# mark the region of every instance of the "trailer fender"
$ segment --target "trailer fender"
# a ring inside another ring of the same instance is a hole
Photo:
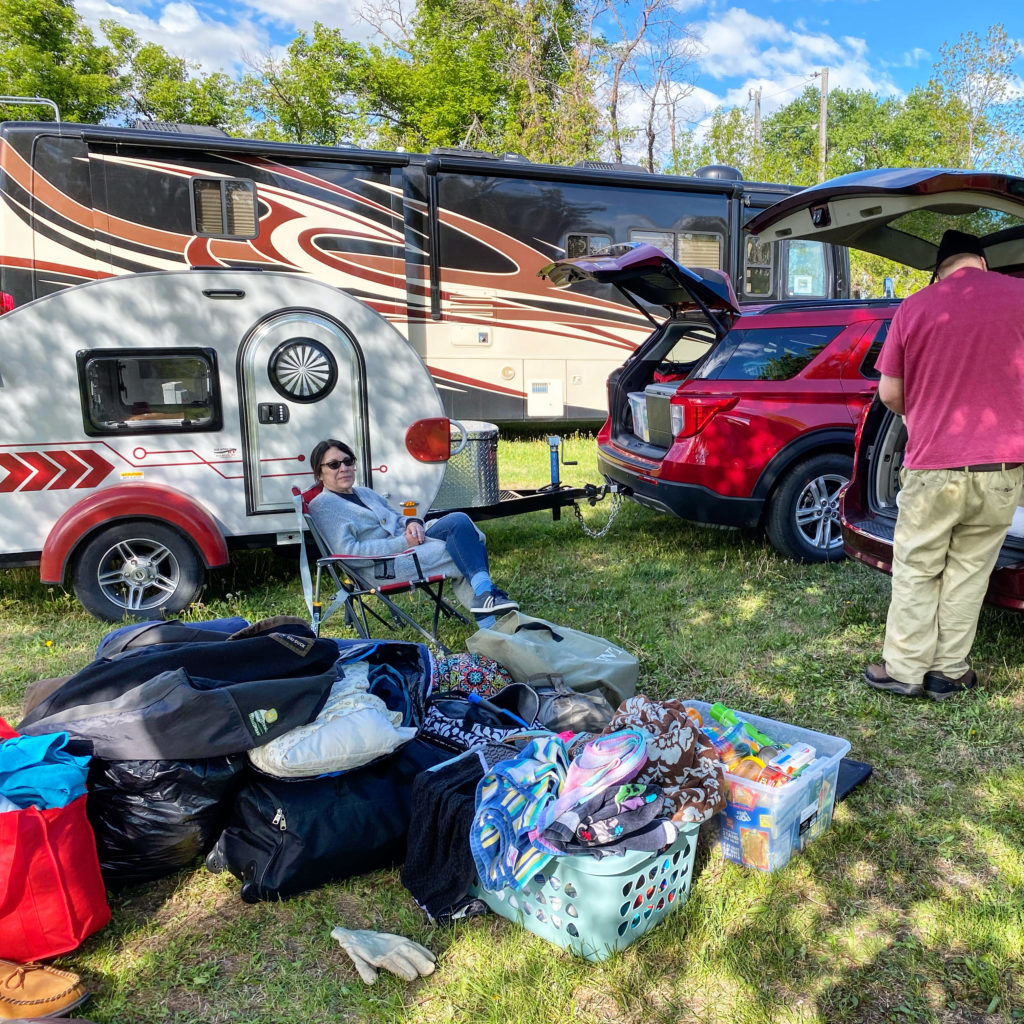
[[[213,516],[185,493],[168,486],[142,483],[132,483],[111,486],[88,496],[64,512],[51,529],[44,544],[40,561],[40,580],[44,583],[62,583],[72,554],[82,541],[96,528],[119,520],[148,519],[166,523],[180,530],[197,548],[207,568],[214,568],[228,564],[228,549],[222,532]]]

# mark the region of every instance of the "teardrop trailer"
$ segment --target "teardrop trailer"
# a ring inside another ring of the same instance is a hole
[[[410,499],[428,510],[439,490],[451,449],[451,425],[429,372],[405,339],[385,319],[348,294],[311,278],[280,272],[204,269],[127,275],[65,289],[0,316],[0,389],[7,414],[0,429],[0,567],[38,565],[43,583],[69,584],[90,613],[109,620],[180,611],[199,595],[207,570],[228,564],[231,549],[293,545],[299,542],[290,486],[310,481],[306,452],[320,436],[348,438],[359,457],[360,481],[395,503]],[[598,490],[558,487],[516,495],[478,517],[541,508],[557,509]]]

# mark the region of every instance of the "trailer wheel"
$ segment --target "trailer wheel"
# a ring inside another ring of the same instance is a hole
[[[798,464],[783,477],[769,503],[765,524],[768,539],[780,553],[796,561],[808,563],[835,561],[844,558],[844,553],[838,509],[839,492],[849,479],[852,471],[852,460],[850,456],[838,453],[822,453]]]
[[[161,612],[176,613],[184,609],[200,594],[204,581],[204,567],[195,549],[181,534],[166,525],[149,521],[122,522],[104,529],[87,542],[76,561],[72,583],[77,598],[93,616],[110,622],[127,618],[157,617]]]

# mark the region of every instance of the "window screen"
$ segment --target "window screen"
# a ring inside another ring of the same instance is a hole
[[[722,269],[722,237],[716,234],[692,232],[682,232],[676,238],[676,261],[686,267],[704,267],[714,269]]]
[[[210,349],[151,349],[147,350],[96,350],[79,353],[77,358],[85,428],[88,435],[202,431],[220,429],[221,417],[215,353]]]
[[[787,380],[799,373],[840,333],[843,327],[814,327],[806,328],[751,329],[731,331],[694,376],[705,379],[740,380]]]
[[[194,225],[196,235],[222,237],[253,238],[258,235],[255,182],[243,179],[197,179],[192,180]]]
[[[824,246],[819,242],[800,240],[795,240],[784,243],[787,247],[787,282],[786,293],[787,297],[826,297],[826,280]]]

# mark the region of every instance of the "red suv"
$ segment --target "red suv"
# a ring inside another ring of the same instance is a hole
[[[609,417],[598,435],[600,473],[638,502],[698,522],[747,527],[763,525],[773,545],[786,556],[808,562],[835,560],[843,555],[838,506],[839,492],[850,477],[857,419],[878,388],[874,361],[897,303],[893,300],[776,303],[740,314],[729,280],[719,271],[682,268],[652,246],[618,247],[607,256],[558,261],[541,272],[557,285],[589,279],[616,285],[642,309],[660,306],[669,314],[608,382]]]
[[[1019,276],[1024,275],[1024,178],[984,171],[910,168],[870,170],[847,175],[793,194],[758,215],[748,226],[766,240],[804,238],[856,247],[923,271],[934,267],[938,243],[947,227],[968,231],[981,237],[989,270]],[[855,472],[839,506],[846,552],[872,567],[889,571],[893,560],[892,543],[906,434],[903,418],[893,414],[877,401],[864,416],[858,433]],[[1024,507],[1011,526],[990,579],[987,600],[993,604],[1024,612]],[[950,351],[950,359],[963,358],[962,352]]]

